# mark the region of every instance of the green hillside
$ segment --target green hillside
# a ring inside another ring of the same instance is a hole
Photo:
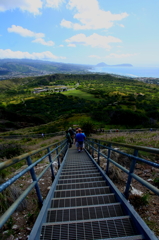
[[[91,67],[90,65],[74,64],[69,64],[54,62],[38,60],[24,59],[0,59],[0,80],[3,79],[11,78],[16,77],[35,76],[44,75],[54,73],[83,73],[88,71]]]
[[[155,84],[148,84],[135,80],[122,77],[115,77],[108,74],[103,75],[97,74],[53,74],[51,75],[36,77],[21,78],[0,81],[0,132],[4,131],[17,129],[25,127],[32,127],[57,121],[63,122],[64,127],[61,126],[61,123],[56,125],[56,130],[64,128],[67,124],[70,125],[69,118],[74,117],[75,120],[78,113],[78,121],[79,123],[81,117],[84,122],[82,115],[84,116],[97,127],[103,126],[106,129],[114,127],[123,128],[133,128],[158,127],[159,119],[159,86]],[[78,122],[71,119],[75,124]],[[50,131],[49,127],[47,131]]]

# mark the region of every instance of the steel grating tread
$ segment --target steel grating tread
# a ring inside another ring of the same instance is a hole
[[[79,162],[75,162],[71,163],[67,162],[65,163],[64,168],[65,168],[68,167],[66,168],[72,167],[70,168],[78,167],[83,168],[81,167],[86,166],[91,167],[95,165],[91,162],[87,162],[83,161],[82,163],[81,159]]]
[[[79,162],[72,162],[74,163],[65,162],[64,168],[72,167],[70,168],[78,167],[83,168],[81,167],[86,166],[91,167],[95,165],[90,161],[91,162],[87,162],[83,161],[82,163],[81,159]]]
[[[57,198],[64,197],[82,196],[94,195],[98,195],[103,194],[110,193],[110,188],[108,187],[100,187],[96,188],[90,188],[70,190],[61,191],[59,190],[55,190],[54,195],[55,199],[57,196]]]
[[[128,216],[125,216],[121,217],[117,217],[110,219],[106,219],[90,220],[74,221],[70,222],[48,223],[43,224],[41,233],[40,240],[67,240],[65,239],[73,240],[78,239],[82,240],[91,239],[107,239],[111,238],[128,237],[126,238],[127,240],[129,236],[134,236],[135,238],[136,233],[132,226],[130,218]]]
[[[61,176],[72,175],[74,175],[82,173],[88,174],[93,173],[98,173],[98,170],[96,169],[92,170],[94,171],[90,170],[86,170],[88,169],[80,171],[79,170],[75,171],[63,172],[61,172]]]
[[[64,168],[61,173],[62,174],[69,173],[67,172],[71,173],[74,172],[72,173],[76,172],[79,172],[88,171],[89,168],[89,171],[94,171],[98,172],[97,169],[88,167],[82,168],[77,168],[79,167],[72,169],[72,168],[65,170]]]
[[[86,163],[84,164],[92,163],[92,162],[89,156],[86,154],[78,155],[80,154],[75,154],[74,157],[68,156],[67,154],[67,158],[65,162],[67,164],[74,164],[82,162]]]
[[[73,178],[71,179],[76,178],[83,178],[94,177],[98,177],[102,175],[99,173],[90,174],[92,173],[88,174],[79,174],[73,175],[69,176],[71,175],[60,176],[59,180],[60,178],[60,180],[64,179],[68,179]]]
[[[100,204],[116,203],[118,201],[116,201],[114,193],[109,193],[111,194],[96,195],[86,196],[80,197],[82,196],[67,198],[53,198],[51,201],[51,208],[60,208],[67,207],[84,206],[88,206]]]
[[[56,209],[48,209],[47,216],[47,221],[45,222],[57,222],[74,221],[83,220],[107,218],[115,217],[124,215],[120,203],[116,203],[114,204],[100,205],[80,207],[76,207]]]
[[[81,160],[78,162],[71,162],[73,163],[69,162],[65,162],[65,165],[62,167],[66,168],[70,168],[79,167],[81,168],[85,166],[91,167],[95,166],[93,162],[89,161],[91,162],[81,161]]]
[[[64,168],[67,167],[77,167],[90,166],[94,166],[94,164],[90,159],[89,162],[86,160],[82,161],[81,159],[78,161],[73,160],[73,162],[67,162],[66,160],[64,167]]]
[[[66,184],[71,183],[69,184],[73,183],[76,183],[81,182],[79,183],[87,181],[88,182],[92,182],[96,181],[96,182],[104,180],[103,179],[103,178],[101,175],[100,177],[96,177],[86,178],[81,178],[75,179],[77,178],[71,179],[60,180],[59,179],[58,184]]]
[[[80,171],[85,171],[87,169],[92,170],[90,171],[95,170],[97,171],[96,167],[91,166],[91,167],[86,166],[84,167],[77,167],[79,166],[72,168],[73,167],[68,168],[64,168],[62,171],[62,173],[68,172],[69,170],[69,172]]]
[[[56,189],[57,190],[76,189],[88,188],[99,187],[106,186],[106,182],[104,181],[99,181],[97,182],[86,182],[82,183],[66,184],[57,184]]]
[[[67,165],[64,165],[63,170],[69,169],[73,169],[80,168],[78,169],[89,168],[95,168],[95,165],[93,164],[81,164],[83,165],[79,164],[69,165],[71,164]]]

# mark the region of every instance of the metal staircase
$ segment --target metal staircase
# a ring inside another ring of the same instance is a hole
[[[44,205],[40,213],[29,237],[29,240],[76,240],[74,239],[81,240],[96,239],[131,240],[148,239],[155,240],[157,239],[151,231],[120,192],[116,188],[110,180],[86,151],[80,153],[73,147],[67,151],[67,153],[50,191],[44,203]]]

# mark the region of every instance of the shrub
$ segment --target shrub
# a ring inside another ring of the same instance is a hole
[[[1,193],[0,194],[0,214],[2,214],[8,209],[10,205],[14,203],[18,197],[22,194],[22,190],[19,188],[13,185],[9,187]],[[17,209],[17,211],[21,211],[25,209],[27,206],[27,201],[25,198],[20,204]]]
[[[23,150],[21,147],[21,145],[17,144],[10,143],[8,144],[4,144],[0,145],[0,158],[5,158],[9,159],[14,157],[16,156],[20,156],[18,155],[22,154]]]
[[[86,135],[87,136],[91,135],[89,134],[93,132],[94,127],[93,123],[89,122],[82,122],[80,125],[83,131]]]
[[[154,184],[158,187],[159,187],[159,177],[156,177],[154,180]]]

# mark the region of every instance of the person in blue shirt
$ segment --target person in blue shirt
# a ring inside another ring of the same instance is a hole
[[[83,151],[83,144],[86,137],[82,132],[82,131],[79,127],[78,132],[75,137],[75,142],[77,143],[78,151],[79,152]]]

